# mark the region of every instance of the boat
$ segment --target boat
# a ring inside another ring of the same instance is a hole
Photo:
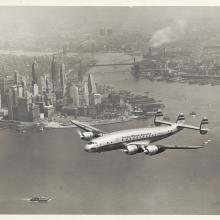
[[[32,202],[49,202],[51,199],[52,198],[46,197],[33,197],[29,200]]]

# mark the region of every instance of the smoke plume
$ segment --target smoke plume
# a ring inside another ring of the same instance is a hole
[[[186,29],[187,23],[187,21],[183,19],[179,20],[178,20],[172,23],[171,25],[156,31],[153,35],[150,41],[150,46],[154,47],[158,47],[181,39],[184,35]]]

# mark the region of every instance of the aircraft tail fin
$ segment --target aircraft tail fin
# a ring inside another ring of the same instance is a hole
[[[201,122],[200,127],[200,133],[203,134],[209,133],[208,132],[208,118],[204,117]]]
[[[184,124],[185,122],[185,117],[183,113],[180,113],[177,118],[176,123],[180,125],[180,124]]]
[[[155,115],[154,120],[154,124],[157,126],[161,124],[161,123],[158,122],[163,120],[163,114],[161,110],[159,108]]]

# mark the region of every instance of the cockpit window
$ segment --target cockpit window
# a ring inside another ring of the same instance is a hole
[[[94,144],[98,144],[95,142],[90,141],[92,142],[88,142],[88,145]]]

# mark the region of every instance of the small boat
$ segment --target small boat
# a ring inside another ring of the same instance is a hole
[[[44,197],[33,197],[29,200],[32,202],[49,202],[51,199],[52,198]]]

